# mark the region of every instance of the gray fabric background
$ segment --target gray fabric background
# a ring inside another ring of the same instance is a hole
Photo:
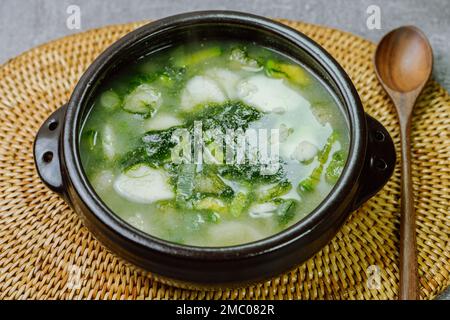
[[[66,35],[106,25],[159,18],[178,13],[189,11],[213,9],[225,9],[243,11],[275,18],[285,18],[329,26],[355,33],[373,41],[378,41],[385,32],[402,25],[414,24],[423,30],[430,39],[433,47],[435,59],[434,76],[446,89],[450,91],[450,0],[315,0],[253,0],[224,0],[220,1],[204,0],[95,0],[0,0],[0,64],[17,55],[35,46]],[[81,30],[71,30],[66,27],[67,11],[68,5],[78,5],[81,10]],[[368,15],[366,11],[369,5],[378,5],[381,9],[381,30],[368,30],[366,23]],[[450,299],[450,292],[448,291],[444,298]]]
[[[450,0],[304,0],[223,0],[219,1],[207,0],[0,0],[0,63],[34,46],[65,35],[110,24],[123,23],[142,20],[155,19],[174,14],[189,11],[212,9],[226,9],[244,11],[271,17],[285,18],[326,25],[352,32],[374,41],[378,41],[385,32],[400,25],[413,24],[421,28],[430,38],[435,54],[435,78],[450,91],[450,8]],[[381,9],[381,30],[369,30],[366,25],[367,14],[366,10],[369,5],[378,5]],[[66,10],[69,5],[78,5],[81,10],[81,30],[71,30],[66,27],[67,15]]]

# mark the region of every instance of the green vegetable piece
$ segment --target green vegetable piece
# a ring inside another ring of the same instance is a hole
[[[248,207],[250,203],[250,197],[244,193],[240,192],[233,199],[230,205],[230,213],[235,217],[239,217]]]
[[[337,133],[333,132],[328,139],[323,149],[319,152],[318,156],[318,160],[319,164],[312,172],[309,177],[308,177],[299,183],[297,190],[300,194],[313,191],[319,183],[325,165],[328,159],[332,146],[335,142],[337,138]]]
[[[319,161],[321,164],[325,164],[327,162],[329,155],[330,152],[333,145],[336,141],[338,137],[338,135],[336,131],[333,131],[329,138],[328,138],[326,143],[324,147],[319,153],[318,157]]]
[[[280,226],[284,226],[286,225],[294,218],[295,214],[295,209],[297,205],[297,201],[290,199],[286,200],[282,200],[277,209],[277,219]]]
[[[333,154],[332,159],[326,170],[326,175],[325,173],[326,180],[328,183],[334,185],[337,181],[339,178],[345,165],[345,155],[343,151],[341,150],[342,151],[338,151]]]
[[[174,64],[179,67],[189,67],[206,61],[207,60],[220,56],[222,53],[222,51],[220,47],[211,47],[203,49],[202,49],[195,52],[191,54],[183,55],[180,56],[175,59]]]
[[[226,214],[228,212],[228,208],[227,207],[223,201],[217,198],[209,197],[207,197],[202,199],[195,202],[194,207],[195,209],[200,210],[206,210],[222,214]]]
[[[121,101],[121,100],[117,93],[112,90],[108,90],[102,94],[100,98],[100,105],[111,110],[116,108],[120,105]]]
[[[148,156],[145,148],[144,147],[140,147],[140,148],[135,149],[125,154],[120,160],[120,164],[123,170],[127,170],[137,164],[141,163],[145,163],[150,165],[154,167],[154,164],[151,163]]]
[[[91,129],[83,133],[82,138],[82,143],[84,143],[86,145],[88,149],[92,151],[97,145],[98,140],[99,141],[98,137],[99,137],[98,131],[94,130]]]
[[[238,62],[244,65],[248,57],[247,54],[247,52],[240,48],[235,48],[231,50],[230,56],[230,60]]]
[[[249,57],[247,52],[244,50],[240,48],[235,48],[231,50],[230,57],[229,57],[231,61],[234,61],[243,66],[241,67],[250,71],[256,71],[260,69],[261,67],[257,60]]]
[[[175,68],[168,66],[164,67],[164,71],[160,72],[157,81],[163,86],[171,90],[172,93],[176,93],[178,89],[179,90],[180,90],[182,85],[184,85],[184,84],[186,69],[182,68]]]
[[[310,81],[308,76],[305,70],[301,66],[297,65],[293,65],[284,63],[270,59],[266,61],[265,68],[266,74],[271,77],[276,78],[284,78],[293,83],[297,85],[304,86],[308,85]]]
[[[167,212],[171,210],[176,209],[176,202],[173,200],[161,200],[155,203],[157,208],[162,211],[165,212]]]
[[[185,128],[192,134],[195,121],[202,121],[202,130],[206,130],[218,128],[224,132],[228,129],[234,129],[241,128],[244,130],[248,127],[250,123],[257,120],[262,116],[261,112],[240,102],[228,102],[220,105],[208,106],[203,110],[193,115],[186,115],[188,118],[185,125],[181,126],[172,127],[165,130],[150,131],[144,134],[140,142],[136,148],[127,153],[121,158],[120,162],[123,169],[138,163],[145,163],[153,167],[159,167],[167,163],[170,158],[172,149],[177,144],[171,139],[174,131],[181,128]],[[251,174],[260,175],[260,166],[254,166]],[[246,168],[238,169],[243,174]]]
[[[210,211],[209,211],[205,213],[205,219],[207,222],[214,223],[219,223],[221,218],[219,213]]]
[[[163,74],[159,76],[159,80],[162,85],[166,87],[172,87],[174,84],[174,80],[167,75],[165,74]]]
[[[261,165],[257,164],[227,164],[222,166],[218,168],[218,172],[224,177],[234,180],[252,184],[257,183],[277,183],[285,179],[286,174],[280,159],[280,163],[278,171],[274,174],[267,175],[263,174],[261,169]]]
[[[143,135],[139,146],[135,149],[125,154],[120,161],[122,168],[127,168],[138,163],[145,163],[153,167],[161,166],[168,159],[170,159],[171,149],[175,146],[175,142],[172,141],[172,135],[176,127],[173,127],[166,130],[156,131],[150,131]]]
[[[189,123],[193,124],[194,121],[201,121],[203,130],[207,130],[216,128],[224,130],[227,129],[235,129],[242,128],[243,130],[247,129],[250,123],[260,119],[262,117],[263,113],[258,110],[239,101],[229,101],[222,104],[210,104],[198,112],[191,116],[187,115],[189,118]]]
[[[98,167],[99,163],[103,163],[106,161],[110,160],[105,154],[102,143],[102,135],[99,131],[92,129],[87,129],[89,130],[83,131],[79,139],[80,148],[83,153],[87,153],[84,164],[84,168],[88,176],[91,177],[98,172],[99,168]]]
[[[223,182],[221,178],[217,175],[213,173],[207,174],[203,173],[196,176],[195,181],[195,191],[205,194],[210,194],[226,196],[232,194],[233,192],[231,188]]]
[[[196,167],[194,164],[183,164],[179,166],[179,171],[178,178],[176,186],[176,199],[177,203],[183,207],[185,206],[187,201],[192,197],[194,188],[195,173]]]
[[[279,197],[289,192],[292,188],[292,184],[287,180],[284,180],[269,188],[264,190],[258,194],[257,199],[260,202],[266,202],[270,201],[275,198]]]
[[[128,112],[132,113],[141,114],[147,117],[152,116],[156,110],[161,106],[162,100],[161,93],[152,86],[148,84],[141,84],[126,96],[123,103],[123,109]]]
[[[314,190],[320,181],[320,179],[323,169],[323,164],[319,164],[319,166],[314,169],[310,175],[310,176],[300,182],[298,188],[299,193],[310,192]]]

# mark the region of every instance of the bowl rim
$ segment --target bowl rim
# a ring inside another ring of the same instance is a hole
[[[278,22],[256,15],[233,11],[196,11],[167,17],[145,25],[129,33],[108,47],[88,68],[78,82],[67,105],[60,139],[62,154],[62,170],[65,174],[64,179],[72,186],[78,197],[100,222],[124,239],[138,246],[165,254],[192,259],[217,260],[242,259],[270,252],[294,242],[309,233],[324,221],[339,206],[348,206],[354,197],[348,197],[356,190],[360,174],[364,164],[367,141],[367,132],[365,114],[358,94],[349,77],[337,61],[318,44],[302,33]],[[259,28],[283,38],[298,46],[323,67],[340,91],[342,98],[342,103],[347,110],[350,136],[349,156],[340,178],[330,192],[312,212],[288,228],[273,235],[254,242],[224,247],[204,247],[179,244],[158,238],[135,228],[116,215],[96,194],[84,173],[79,155],[78,144],[78,129],[82,114],[80,107],[94,85],[108,66],[120,51],[149,37],[180,26],[193,26],[200,23],[239,24]]]

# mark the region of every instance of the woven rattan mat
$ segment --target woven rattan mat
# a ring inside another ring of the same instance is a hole
[[[76,215],[64,202],[41,183],[34,168],[32,152],[33,139],[39,127],[51,112],[66,102],[79,77],[98,54],[114,41],[141,24],[129,24],[98,29],[67,37],[36,48],[8,62],[0,70],[0,298],[75,298],[128,299],[141,298],[231,299],[395,299],[398,291],[399,201],[399,167],[383,190],[352,214],[337,236],[315,256],[293,271],[271,281],[240,289],[225,289],[213,292],[178,289],[153,280],[151,276],[116,257],[95,240]],[[412,127],[413,177],[417,216],[417,236],[421,297],[426,299],[434,297],[450,284],[449,221],[450,175],[450,97],[436,82],[430,81],[417,104]],[[382,122],[389,131],[398,147],[399,130],[393,106],[377,81],[372,64],[374,44],[353,35],[323,27],[288,21],[282,21],[306,34],[324,46],[344,67],[355,83],[367,112]],[[380,271],[380,282],[376,282],[376,270]],[[80,281],[73,281],[74,275],[79,277]]]

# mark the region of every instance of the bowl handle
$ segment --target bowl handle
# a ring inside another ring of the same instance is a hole
[[[366,114],[368,133],[368,142],[365,161],[360,182],[357,196],[353,208],[355,210],[371,197],[377,193],[387,182],[391,176],[394,170],[396,162],[396,154],[394,144],[388,132],[383,126],[382,124],[370,116]]]
[[[51,114],[45,122],[41,126],[36,136],[34,143],[34,159],[37,171],[39,176],[46,186],[62,196],[64,191],[60,163],[60,137],[66,105],[64,105]]]

